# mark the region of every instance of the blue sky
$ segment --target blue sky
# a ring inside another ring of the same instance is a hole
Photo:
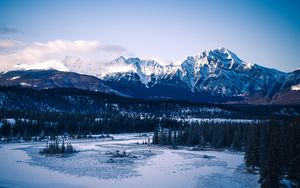
[[[50,44],[53,48],[62,41],[67,42],[61,53],[47,52],[47,57],[62,56],[65,48],[73,45],[72,41],[87,41],[84,46],[96,45],[90,41],[96,42],[106,54],[94,58],[114,58],[120,55],[131,56],[138,56],[143,58],[156,57],[173,61],[181,60],[187,56],[196,54],[207,49],[212,49],[224,47],[234,52],[244,61],[278,69],[285,71],[291,71],[300,67],[300,3],[296,0],[279,1],[261,0],[213,0],[209,1],[167,0],[136,1],[132,0],[88,1],[54,0],[48,1],[30,0],[24,1],[6,0],[0,0],[0,38],[3,44],[0,43],[0,62],[9,61],[14,63],[16,58],[12,60],[12,54],[24,53],[24,49],[37,51]],[[74,47],[74,50],[68,50],[66,55],[92,55],[84,47],[84,53],[79,53]],[[31,57],[27,59],[31,61],[35,58]],[[19,56],[18,61],[23,57]]]

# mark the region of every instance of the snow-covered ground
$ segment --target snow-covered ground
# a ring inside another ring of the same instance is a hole
[[[190,122],[207,123],[242,123],[246,124],[247,123],[258,123],[262,121],[267,121],[265,120],[249,119],[239,119],[223,118],[185,118],[187,119],[180,118],[174,119],[178,121]]]
[[[259,187],[258,180],[258,176],[247,173],[243,164],[243,157],[242,153],[231,152],[227,151],[193,151],[188,148],[182,148],[174,150],[164,147],[143,145],[142,142],[146,142],[148,137],[135,134],[119,134],[114,136],[113,140],[108,139],[76,140],[71,141],[73,146],[80,152],[67,157],[47,157],[37,153],[46,143],[33,143],[11,144],[0,145],[0,187],[91,187],[126,188],[141,187],[145,188],[150,187],[170,187],[174,188],[191,187],[198,187],[205,188],[210,187],[219,188],[232,188],[247,187],[252,188]],[[113,155],[118,150],[121,153],[126,152],[126,157],[114,157]]]

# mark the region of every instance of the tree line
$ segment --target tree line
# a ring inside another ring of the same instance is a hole
[[[46,137],[44,136],[49,136],[53,138],[59,135],[67,134],[74,138],[85,138],[92,134],[108,134],[112,133],[133,132],[152,132],[157,124],[158,119],[153,118],[149,118],[131,117],[124,115],[119,115],[111,116],[105,119],[97,119],[93,116],[67,115],[63,114],[63,115],[56,114],[51,121],[45,120],[42,116],[36,119],[39,120],[21,119],[16,119],[16,121],[13,125],[3,120],[2,126],[0,126],[0,138],[4,138],[8,140],[15,139],[31,140],[32,137],[39,137],[40,140]]]
[[[237,123],[228,124],[220,123],[203,123],[199,124],[195,123],[185,124],[179,128],[168,127],[161,124],[155,129],[152,140],[153,144],[168,145],[175,147],[179,145],[196,146],[204,150],[208,148],[229,148],[233,150],[245,152],[244,157],[246,166],[249,172],[261,174],[259,181],[263,188],[276,188],[280,186],[280,181],[284,179],[292,180],[295,187],[300,185],[300,118],[291,118],[286,120],[278,119],[273,119],[267,122],[256,124],[246,124],[240,125]]]

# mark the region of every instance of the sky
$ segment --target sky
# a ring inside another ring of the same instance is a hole
[[[234,52],[244,61],[288,72],[300,67],[300,1],[294,0],[279,1],[273,0],[209,0],[154,0],[148,1],[138,0],[78,0],[74,1],[68,0],[25,0],[0,0],[0,67],[11,67],[17,64],[29,64],[62,58],[66,56],[77,56],[89,61],[94,61],[100,63],[112,60],[122,55],[126,57],[155,58],[175,62],[197,54],[207,49],[213,49],[224,47]]]

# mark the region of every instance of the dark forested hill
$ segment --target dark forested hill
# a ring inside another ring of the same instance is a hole
[[[99,117],[110,114],[115,114],[145,117],[185,118],[190,117],[199,118],[248,118],[252,119],[257,118],[259,119],[274,115],[281,116],[300,116],[299,106],[260,106],[238,105],[228,105],[201,103],[196,103],[183,101],[165,100],[151,100],[135,99],[117,96],[118,95],[68,88],[59,88],[40,90],[36,90],[27,88],[11,87],[0,87],[0,106],[2,110],[9,111],[45,112],[54,113],[79,114],[87,114]]]

